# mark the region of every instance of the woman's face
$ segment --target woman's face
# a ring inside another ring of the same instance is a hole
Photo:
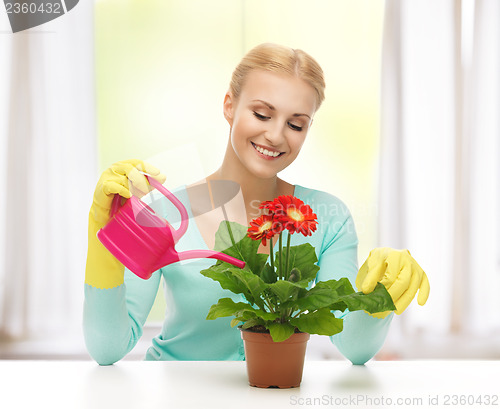
[[[299,153],[312,121],[313,116],[316,110],[316,93],[313,87],[298,77],[278,74],[262,70],[252,70],[247,76],[239,97],[236,101],[230,92],[226,95],[224,103],[224,114],[231,128],[230,141],[237,157],[245,168],[259,178],[271,178],[292,163]]]

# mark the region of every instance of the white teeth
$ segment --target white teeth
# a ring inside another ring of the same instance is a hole
[[[255,149],[261,153],[267,156],[274,157],[276,157],[280,155],[280,152],[275,151],[277,152],[268,151],[268,150],[256,145],[254,145]]]

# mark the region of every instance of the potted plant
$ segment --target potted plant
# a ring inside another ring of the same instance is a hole
[[[312,286],[319,269],[314,248],[308,243],[295,246],[290,245],[292,235],[298,233],[307,237],[315,232],[317,227],[317,217],[309,206],[294,196],[280,196],[273,201],[265,201],[259,206],[265,213],[251,221],[249,227],[226,221],[222,222],[216,234],[216,249],[246,262],[243,270],[221,261],[200,273],[219,282],[222,288],[243,296],[243,302],[236,302],[230,298],[222,298],[209,309],[207,320],[233,316],[232,326],[239,325],[244,342],[245,354],[250,385],[260,387],[295,387],[300,385],[306,346],[310,334],[333,335],[342,331],[344,322],[334,316],[334,311],[361,310],[373,313],[395,309],[392,298],[380,282],[372,293],[355,292],[347,278],[317,282]],[[269,240],[270,255],[258,252],[261,243],[266,245]],[[273,240],[277,237],[278,250],[273,254]],[[286,244],[282,243],[286,234]],[[292,356],[282,355],[290,352]]]

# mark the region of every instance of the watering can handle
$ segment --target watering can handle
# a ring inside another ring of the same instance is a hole
[[[122,196],[118,195],[120,194],[115,194],[113,199],[110,211],[110,218],[112,218],[118,211],[121,206],[121,202]]]
[[[172,229],[173,236],[175,241],[182,237],[187,230],[189,217],[186,209],[182,203],[168,190],[159,182],[153,178],[145,175],[151,185],[152,186],[159,191],[164,195],[173,203],[180,213],[181,217],[181,223],[180,227],[176,230]],[[121,196],[116,193],[111,206],[110,216],[113,217],[118,210],[121,206]]]
[[[175,195],[174,195],[159,182],[152,177],[146,176],[150,184],[159,191],[165,196],[173,203],[180,213],[181,217],[181,224],[179,228],[172,233],[176,242],[179,239],[184,235],[187,230],[189,217],[186,209],[183,204],[179,201]]]

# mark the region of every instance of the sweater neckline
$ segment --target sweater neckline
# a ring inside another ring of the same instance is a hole
[[[206,243],[202,235],[194,218],[191,207],[191,203],[187,191],[187,185],[185,184],[176,189],[176,190],[184,193],[184,204],[188,213],[189,221],[188,231],[191,230],[190,239],[194,243],[195,241],[198,242],[197,249],[211,250]],[[303,197],[305,189],[303,186],[296,184],[294,186],[294,191],[293,195],[299,199],[303,200]],[[274,250],[277,250],[278,242],[277,240],[274,246]]]

